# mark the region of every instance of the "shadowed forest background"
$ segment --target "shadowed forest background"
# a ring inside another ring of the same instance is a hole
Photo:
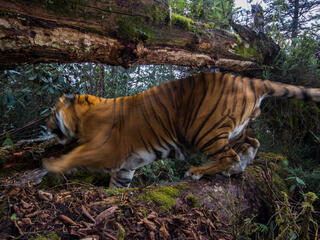
[[[204,71],[219,71],[219,69],[169,65],[136,65],[126,68],[98,63],[49,63],[31,64],[27,63],[8,69],[0,69],[0,145],[9,147],[22,140],[48,137],[45,125],[52,108],[60,96],[64,93],[88,94],[108,98],[134,95],[161,83]],[[262,103],[262,115],[251,124],[261,144],[259,151],[267,158],[278,156],[281,160],[283,180],[287,190],[283,197],[281,193],[271,208],[273,212],[268,214],[268,219],[257,220],[253,217],[238,225],[242,232],[230,231],[234,240],[241,236],[245,239],[304,239],[300,236],[309,236],[305,239],[318,239],[320,184],[320,107],[317,103],[294,100],[267,99]],[[242,74],[258,78],[311,87],[320,87],[320,2],[303,0],[263,0],[263,11],[259,5],[253,5],[253,11],[235,8],[233,1],[218,0],[214,1],[202,0],[191,1],[183,0],[170,0],[173,24],[180,24],[182,28],[188,28],[189,21],[197,21],[219,29],[232,31],[232,24],[237,23],[251,28],[258,32],[263,32],[279,46],[279,50],[273,58],[261,62],[258,70]],[[206,160],[199,156],[193,156],[188,163],[182,163],[171,159],[158,161],[139,170],[133,180],[133,187],[138,187],[155,184],[166,184],[183,180],[183,175],[190,165],[198,164]],[[5,176],[8,172],[16,172],[22,169],[31,169],[35,166],[39,167],[39,162],[26,166],[0,160],[0,175]],[[105,185],[98,174],[90,179],[79,174],[80,181],[89,181],[90,184]],[[254,55],[250,48],[239,49],[243,55]],[[314,201],[309,210],[302,205],[307,202],[308,196]],[[61,179],[50,179],[50,188],[55,184],[61,184]],[[258,20],[262,13],[263,22]],[[307,235],[303,232],[307,225]],[[49,5],[55,1],[46,1]],[[314,195],[306,195],[309,191]]]

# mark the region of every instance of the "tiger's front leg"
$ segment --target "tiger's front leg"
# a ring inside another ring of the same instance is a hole
[[[67,154],[61,156],[61,157],[54,159],[43,159],[43,166],[50,171],[58,173],[63,172],[71,168],[80,167],[87,167],[93,169],[110,169],[114,167],[111,165],[107,165],[108,161],[105,161],[105,152],[103,148],[97,148],[94,144],[90,143],[86,143],[77,147]]]
[[[76,159],[81,156],[81,154],[85,152],[86,150],[85,144],[77,147],[69,153],[60,157],[55,159],[53,158],[47,159],[43,159],[43,166],[48,170],[52,172],[59,173],[63,172],[67,170],[76,166]]]

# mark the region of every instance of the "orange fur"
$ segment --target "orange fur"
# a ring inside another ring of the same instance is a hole
[[[112,169],[116,172],[122,169],[129,171],[135,171],[134,164],[141,166],[155,155],[160,158],[167,153],[166,149],[173,148],[178,151],[184,146],[205,153],[212,161],[202,166],[190,168],[186,174],[198,179],[204,174],[215,174],[231,167],[243,158],[251,162],[259,146],[259,141],[246,134],[246,128],[249,121],[260,114],[259,105],[264,96],[291,97],[302,99],[307,98],[317,101],[320,99],[319,89],[310,89],[266,81],[219,73],[206,73],[183,79],[171,81],[155,87],[134,96],[111,99],[98,98],[88,95],[63,96],[58,101],[55,112],[49,121],[48,126],[49,130],[65,127],[65,138],[70,139],[76,137],[80,140],[81,145],[69,153],[53,161],[44,161],[45,166],[50,170],[56,172],[64,171],[70,168],[81,166],[99,169]],[[65,126],[59,126],[59,118],[63,122]]]

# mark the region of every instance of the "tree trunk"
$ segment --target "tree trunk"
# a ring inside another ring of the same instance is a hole
[[[291,30],[292,35],[291,33],[291,37],[293,38],[296,38],[298,35],[298,31],[299,15],[299,0],[294,0],[294,12]]]
[[[99,89],[100,87],[99,96],[102,97],[106,97],[105,94],[105,70],[104,65],[101,64],[99,65],[100,69],[100,84]]]
[[[226,70],[237,72],[248,71],[257,69],[257,54],[249,55],[238,49],[247,45],[244,38],[239,46],[239,39],[232,33],[222,30],[209,28],[206,24],[194,22],[190,19],[169,19],[169,8],[165,1],[160,2],[153,0],[125,1],[121,0],[109,1],[90,0],[66,1],[62,0],[40,1],[13,0],[9,1],[0,0],[0,69],[8,68],[17,63],[60,62],[98,62],[127,67],[136,64],[169,64],[198,67],[216,67]]]

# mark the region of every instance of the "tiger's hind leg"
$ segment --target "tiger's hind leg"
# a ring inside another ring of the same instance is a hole
[[[240,158],[240,162],[235,163],[232,167],[221,173],[226,176],[237,174],[244,172],[248,165],[252,163],[255,157],[257,152],[260,145],[259,141],[251,136],[253,136],[254,135],[252,129],[247,129],[243,132],[243,136],[240,139],[235,142],[231,144],[232,148],[237,152]]]
[[[239,162],[240,158],[238,154],[229,146],[229,143],[226,139],[224,146],[221,148],[216,148],[218,149],[222,149],[222,152],[217,153],[208,151],[204,152],[212,161],[208,163],[198,167],[192,167],[186,172],[185,176],[187,177],[191,177],[196,180],[200,179],[203,175],[214,175],[223,171],[231,167],[235,162]]]
[[[135,170],[130,170],[123,168],[118,171],[112,173],[110,181],[109,188],[128,188],[134,175]]]

